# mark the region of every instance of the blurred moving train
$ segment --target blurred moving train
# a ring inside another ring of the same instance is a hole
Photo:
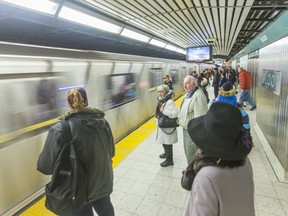
[[[202,70],[203,65],[174,60],[92,51],[71,50],[65,49],[34,46],[19,44],[1,43],[0,58],[0,159],[0,215],[8,212],[12,212],[39,196],[43,191],[43,187],[51,177],[45,177],[36,170],[36,163],[43,146],[48,128],[58,121],[57,117],[67,109],[66,96],[69,90],[74,87],[83,87],[88,91],[89,106],[100,108],[105,111],[107,119],[111,125],[115,140],[119,140],[154,115],[157,99],[156,87],[163,83],[162,76],[169,73],[174,83],[175,99],[181,96],[184,91],[182,86],[183,80],[187,73],[192,70]]]

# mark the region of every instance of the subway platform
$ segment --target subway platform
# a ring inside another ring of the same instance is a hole
[[[190,193],[181,187],[180,183],[182,172],[187,166],[183,148],[183,140],[181,128],[179,126],[178,131],[179,142],[173,145],[174,155],[174,166],[165,167],[161,167],[160,163],[164,160],[159,158],[159,154],[163,152],[162,146],[155,143],[157,130],[153,130],[149,136],[143,141],[120,163],[114,169],[115,176],[114,191],[111,198],[115,208],[115,212],[117,216],[178,216],[184,215],[186,203]],[[284,216],[288,215],[288,184],[284,182],[279,181],[267,157],[260,140],[266,139],[260,133],[256,133],[254,129],[258,127],[256,123],[256,110],[250,111],[247,105],[247,112],[250,118],[251,130],[255,146],[249,156],[253,166],[255,189],[255,207],[257,216]],[[144,125],[138,130],[145,130],[145,128],[151,128],[154,123],[155,126],[155,119],[153,118]],[[213,88],[209,86],[208,91],[211,96]],[[180,98],[176,103],[180,104]]]
[[[116,144],[116,155],[113,160],[114,172],[114,191],[111,196],[112,202],[114,206],[116,216],[180,216],[184,214],[189,195],[189,192],[183,189],[180,184],[182,172],[187,166],[183,146],[182,127],[177,127],[179,142],[173,145],[174,161],[174,166],[165,167],[161,167],[160,163],[164,160],[159,158],[159,154],[163,153],[163,147],[155,143],[157,131],[155,118],[152,118],[136,130]],[[271,158],[268,159],[263,143],[265,139],[256,123],[256,110],[249,111],[250,107],[247,105],[247,112],[250,118],[251,130],[255,146],[249,156],[253,166],[255,187],[255,204],[257,216],[288,216],[288,184],[282,181],[277,178],[277,170],[273,169],[271,165]],[[45,197],[20,214],[22,216],[50,216],[54,215],[46,209],[44,205]],[[213,87],[208,87],[210,98],[212,98]],[[176,101],[176,105],[179,107],[182,97]]]

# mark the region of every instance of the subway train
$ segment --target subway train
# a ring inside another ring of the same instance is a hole
[[[89,101],[89,106],[96,107],[104,110],[107,119],[111,125],[114,136],[116,142],[142,124],[154,115],[157,99],[156,87],[163,83],[162,78],[164,74],[169,74],[173,80],[175,99],[183,95],[183,80],[187,73],[192,70],[198,71],[211,66],[189,63],[182,61],[130,55],[92,51],[75,50],[7,43],[1,43],[0,58],[0,147],[0,215],[24,206],[43,193],[43,188],[51,176],[45,176],[36,170],[36,163],[44,144],[48,129],[58,121],[57,117],[67,110],[66,96],[69,90],[75,87],[81,87],[87,90]]]

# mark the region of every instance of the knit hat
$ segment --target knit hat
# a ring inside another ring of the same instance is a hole
[[[234,88],[233,87],[233,86],[231,82],[225,82],[222,87],[224,91],[229,91]]]
[[[195,143],[199,147],[207,153],[220,159],[233,161],[238,160],[244,159],[250,152],[252,148],[247,148],[241,141],[240,136],[242,125],[242,117],[241,113],[238,108],[227,103],[222,102],[212,103],[206,115],[196,118],[192,119],[188,124],[188,132],[191,138]]]

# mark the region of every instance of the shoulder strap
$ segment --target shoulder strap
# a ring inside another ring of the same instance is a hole
[[[69,144],[66,144],[70,146],[69,158],[72,159],[70,163],[71,163],[73,171],[72,172],[73,175],[72,180],[73,180],[71,188],[72,188],[73,200],[75,199],[77,190],[77,184],[78,166],[76,163],[77,158],[76,153],[76,151],[72,141],[72,135],[70,126],[68,121],[67,120],[63,120],[60,122],[63,129],[64,134],[65,138]]]
[[[76,159],[76,153],[75,148],[72,141],[73,141],[70,125],[68,121],[67,120],[63,120],[59,123],[61,123],[63,130],[64,133],[63,133],[67,142],[68,144],[69,142],[70,148],[70,158],[75,159]]]
[[[63,129],[64,134],[65,138],[68,142],[72,141],[72,137],[70,125],[68,121],[67,120],[63,120],[60,122]]]

